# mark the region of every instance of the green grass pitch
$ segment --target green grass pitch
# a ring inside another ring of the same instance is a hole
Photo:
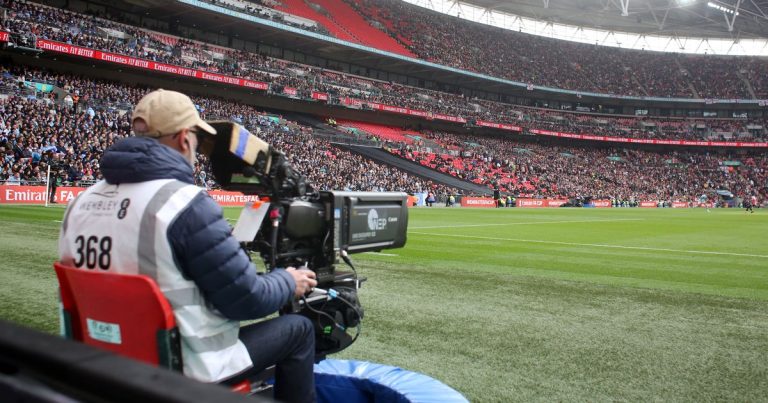
[[[360,294],[366,313],[361,339],[336,357],[374,361],[425,373],[457,389],[474,402],[551,401],[768,401],[768,210],[746,215],[743,210],[603,209],[471,209],[419,208],[410,210],[408,241],[406,248],[353,255],[359,274],[368,278]],[[58,228],[64,209],[58,208],[0,206],[0,257],[0,317],[47,332],[58,332],[56,281],[51,265],[56,257]],[[239,209],[226,209],[227,218],[236,219]]]

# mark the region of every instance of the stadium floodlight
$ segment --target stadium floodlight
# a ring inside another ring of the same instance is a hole
[[[714,8],[728,14],[732,14],[739,15],[739,13],[733,9],[727,7],[717,3],[709,1],[707,4],[708,7]]]

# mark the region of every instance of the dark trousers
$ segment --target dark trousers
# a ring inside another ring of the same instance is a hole
[[[315,339],[313,326],[309,319],[300,315],[291,314],[245,326],[240,329],[239,337],[248,350],[254,366],[254,371],[260,371],[272,365],[276,365],[275,372],[275,399],[279,401],[301,403],[314,402],[316,398],[313,369],[315,354]]]

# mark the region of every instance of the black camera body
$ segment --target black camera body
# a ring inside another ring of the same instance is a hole
[[[260,200],[269,202],[268,210],[254,239],[245,246],[260,255],[268,271],[288,267],[305,267],[315,272],[319,286],[312,293],[283,311],[305,315],[315,323],[317,355],[322,356],[343,350],[356,339],[363,314],[357,293],[364,279],[359,278],[348,255],[356,253],[401,247],[405,246],[408,216],[407,194],[399,192],[379,192],[313,191],[302,176],[293,170],[286,157],[239,125],[229,122],[212,122],[218,135],[201,139],[201,152],[209,156],[213,174],[220,185],[225,189],[259,196]],[[350,267],[351,271],[336,270],[341,260]],[[347,332],[356,327],[358,331],[353,337]]]
[[[407,194],[400,193],[324,191],[303,199],[291,198],[275,200],[282,214],[282,222],[275,235],[273,223],[265,222],[254,244],[266,260],[274,257],[274,262],[269,264],[275,267],[301,266],[305,264],[316,272],[319,287],[338,281],[336,277],[335,265],[339,263],[343,253],[351,254],[363,252],[402,247],[406,241],[405,229],[407,225]],[[277,236],[274,251],[262,247],[270,244],[269,238]]]

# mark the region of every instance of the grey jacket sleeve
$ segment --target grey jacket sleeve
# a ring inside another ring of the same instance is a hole
[[[224,316],[233,320],[242,320],[255,319],[271,314],[290,301],[294,294],[295,284],[292,276],[283,270],[275,270],[265,275],[256,274],[256,269],[237,241],[231,234],[231,227],[223,217],[221,208],[206,192],[201,192],[174,221],[169,227],[168,236],[177,264],[185,277],[195,282],[202,292],[204,298]]]

